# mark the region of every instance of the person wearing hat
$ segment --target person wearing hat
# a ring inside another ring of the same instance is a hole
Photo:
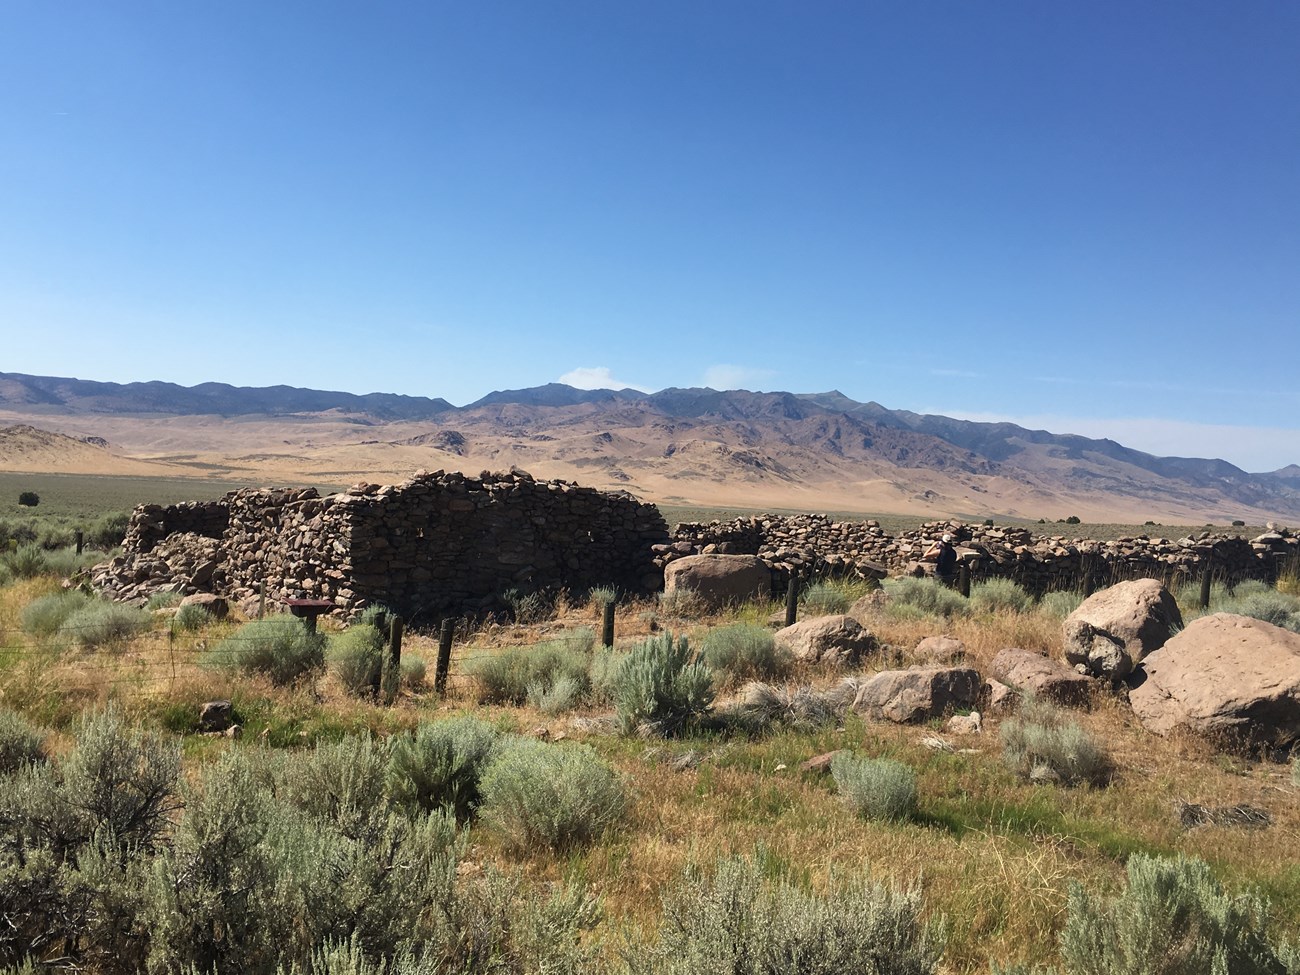
[[[957,570],[957,554],[952,544],[953,535],[946,533],[921,556],[923,561],[934,560],[936,567],[936,577],[949,588],[955,586]]]

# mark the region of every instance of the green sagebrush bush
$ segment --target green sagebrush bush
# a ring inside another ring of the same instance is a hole
[[[1043,701],[1030,698],[1024,701],[1018,714],[1003,721],[999,729],[1005,764],[1019,775],[1034,781],[1054,781],[1069,785],[1081,783],[1098,784],[1105,783],[1112,765],[1106,751],[1075,721],[1059,709]]]
[[[899,891],[858,878],[834,881],[826,894],[813,893],[785,879],[769,880],[775,869],[761,852],[757,856],[720,859],[711,875],[693,864],[664,897],[663,917],[655,940],[629,952],[628,969],[634,975],[694,975],[717,972],[741,975],[928,975],[936,971],[944,940],[942,925],[922,922],[919,890]]]
[[[481,817],[516,848],[525,849],[542,846],[555,850],[569,849],[597,838],[622,816],[627,801],[619,774],[607,764],[589,746],[570,743],[548,744],[533,739],[517,738],[506,744],[487,766],[481,781],[482,798]]]
[[[1236,593],[1222,602],[1215,610],[1254,618],[1296,632],[1300,632],[1300,598],[1271,589],[1241,592],[1245,587],[1239,586]]]
[[[371,965],[395,957],[419,944],[449,940],[445,925],[455,898],[455,868],[461,845],[451,820],[441,814],[404,816],[381,806],[365,814],[366,827],[350,835],[357,803],[345,807],[325,805],[277,778],[277,767],[261,768],[246,754],[232,753],[205,773],[202,788],[190,796],[172,847],[156,859],[147,900],[152,932],[149,965],[151,971],[214,971],[273,972],[278,967],[304,966],[324,944],[348,941]],[[333,782],[348,755],[358,756],[355,744],[335,754],[317,752]]]
[[[685,636],[675,641],[670,631],[649,638],[632,650],[619,668],[615,680],[615,699],[617,720],[623,733],[672,734],[681,731],[689,722],[710,710],[714,697],[712,676],[707,666],[694,660]]]
[[[832,758],[831,771],[839,793],[846,803],[856,814],[865,818],[890,821],[906,820],[914,814],[917,800],[917,779],[915,771],[909,766],[890,759],[862,757],[841,751]]]
[[[172,621],[172,628],[178,632],[191,632],[200,630],[213,622],[214,617],[204,606],[196,604],[180,606]]]
[[[807,684],[794,688],[781,688],[762,682],[750,682],[742,687],[735,702],[723,715],[728,722],[748,732],[756,734],[764,732],[773,725],[784,725],[792,728],[811,730],[839,722],[852,700],[852,694],[845,694],[840,687],[821,691]]]
[[[556,639],[526,647],[513,648],[469,661],[466,671],[477,681],[479,702],[520,705],[529,699],[531,689],[534,699],[549,692],[558,681],[565,679],[579,687],[584,695],[590,684],[588,673],[595,639],[593,631],[584,627]]]
[[[207,653],[205,661],[211,665],[240,671],[265,674],[277,685],[290,684],[323,667],[325,638],[321,633],[309,633],[300,621],[289,615],[279,615],[242,624],[230,637],[223,640]]]
[[[151,594],[146,603],[145,608],[151,611],[179,606],[184,597],[182,593],[172,590],[158,590]]]
[[[327,663],[347,692],[355,696],[369,696],[379,687],[385,658],[386,636],[374,625],[367,623],[357,623],[340,633],[332,635],[328,640]]]
[[[1203,861],[1181,855],[1165,858],[1134,854],[1127,863],[1127,888],[1110,901],[1090,894],[1077,884],[1071,887],[1065,926],[1061,936],[1061,957],[1068,975],[1278,975],[1299,971],[1300,959],[1292,946],[1274,943],[1267,937],[1268,904],[1252,892],[1234,896],[1226,893]]]
[[[134,606],[97,599],[90,599],[72,612],[64,619],[58,630],[59,639],[87,649],[122,643],[151,628],[154,623],[154,616],[146,610]]]
[[[27,765],[45,761],[45,736],[29,723],[24,717],[4,706],[0,706],[0,777],[17,771]]]
[[[936,617],[945,619],[965,615],[969,612],[969,604],[964,597],[935,579],[907,577],[885,581],[884,588],[890,599],[885,605],[887,615],[896,618],[921,618]]]
[[[777,679],[789,672],[792,662],[790,654],[777,647],[771,629],[753,624],[740,623],[712,629],[705,634],[700,645],[700,657],[708,667],[725,678],[726,684],[746,680],[766,680]]]
[[[994,614],[1023,613],[1029,610],[1033,605],[1033,598],[1022,588],[1011,580],[996,578],[978,583],[971,587],[970,609],[977,613]]]
[[[50,572],[47,551],[33,541],[18,545],[15,549],[0,554],[0,565],[11,577],[20,579],[33,578]]]
[[[23,630],[30,635],[40,638],[50,637],[57,633],[68,617],[91,602],[91,598],[81,591],[73,589],[37,598],[25,606],[20,615],[20,624]]]
[[[459,821],[468,820],[477,810],[482,799],[480,783],[485,769],[501,744],[502,733],[493,725],[468,714],[432,722],[421,723],[412,734],[399,737],[393,741],[387,772],[387,788],[396,803],[410,810],[446,809]]]
[[[1057,619],[1063,620],[1081,605],[1085,597],[1081,591],[1073,590],[1058,590],[1044,593],[1040,598],[1038,603],[1040,612]]]
[[[846,613],[851,604],[848,593],[841,587],[825,581],[811,583],[801,594],[800,601],[808,612],[818,615],[841,614]]]

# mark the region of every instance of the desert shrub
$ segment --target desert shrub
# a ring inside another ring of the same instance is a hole
[[[681,619],[693,619],[704,615],[706,608],[706,601],[693,589],[681,587],[658,594],[658,609],[665,616]]]
[[[153,615],[144,609],[110,601],[92,599],[66,617],[58,632],[61,638],[85,648],[94,648],[122,642],[151,628],[154,622]]]
[[[1245,587],[1239,586],[1237,592],[1216,607],[1218,611],[1227,612],[1258,619],[1300,633],[1300,597],[1288,595],[1276,590],[1266,588],[1242,591]]]
[[[336,742],[318,743],[309,755],[284,763],[277,795],[319,824],[331,827],[353,840],[373,840],[383,829],[390,806],[388,789],[390,758],[388,749],[375,743],[368,735],[351,735]]]
[[[1085,783],[1098,784],[1103,783],[1109,774],[1110,760],[1104,749],[1076,722],[1060,710],[1042,701],[1027,699],[1016,716],[1005,719],[999,729],[1005,763],[1018,774],[1033,781],[1053,781],[1069,784]]]
[[[1063,620],[1081,604],[1085,597],[1081,591],[1073,590],[1058,590],[1043,594],[1039,601],[1039,610],[1048,616]]]
[[[45,549],[33,542],[19,544],[14,550],[0,554],[0,565],[14,578],[23,579],[32,578],[49,572],[48,556]]]
[[[179,749],[153,733],[131,727],[118,709],[86,713],[74,726],[75,746],[60,763],[39,765],[27,764],[7,785],[0,821],[6,821],[17,843],[47,849],[58,862],[94,840],[126,849],[147,850],[157,847],[168,827],[168,817],[177,807],[175,791],[179,769]]]
[[[631,651],[617,673],[615,695],[617,719],[623,732],[670,734],[680,731],[689,721],[711,709],[714,696],[711,673],[703,663],[694,661],[686,637],[674,641],[671,632],[649,638]]]
[[[849,597],[844,589],[829,582],[819,581],[811,584],[803,591],[800,601],[809,612],[821,615],[846,613],[851,603]]]
[[[802,729],[815,729],[838,722],[852,699],[851,694],[847,698],[836,689],[821,692],[806,684],[792,690],[779,688],[763,682],[750,682],[742,688],[737,700],[726,716],[730,721],[749,731],[760,732],[775,724]]]
[[[371,623],[356,623],[348,629],[329,638],[327,657],[329,666],[349,693],[355,696],[369,696],[379,686],[384,660],[385,641],[383,633]]]
[[[8,775],[27,765],[45,761],[44,736],[19,714],[0,705],[0,776]]]
[[[910,767],[894,760],[855,756],[847,752],[841,752],[832,759],[831,771],[839,793],[846,803],[856,814],[865,818],[892,821],[908,820],[915,811],[917,796],[916,772]]]
[[[970,606],[975,612],[993,614],[1024,613],[1033,605],[1033,599],[1024,589],[1009,579],[994,578],[976,584],[971,588]]]
[[[900,891],[857,878],[837,882],[824,894],[814,893],[785,879],[767,880],[777,870],[762,853],[755,856],[720,859],[711,876],[693,863],[664,896],[663,916],[655,940],[630,954],[628,968],[633,975],[696,975],[703,972],[726,972],[732,975],[841,975],[929,975],[936,971],[944,940],[942,925],[922,922],[919,890]]]
[[[213,621],[213,616],[204,606],[196,604],[189,604],[180,607],[172,620],[172,625],[175,630],[181,632],[198,631]]]
[[[113,512],[101,516],[85,530],[83,538],[88,547],[107,552],[123,544],[130,517],[129,512]]]
[[[266,674],[275,684],[290,684],[323,666],[325,638],[321,633],[309,633],[301,622],[288,614],[247,622],[208,652],[206,659],[212,665],[246,672]]]
[[[950,618],[964,615],[970,610],[967,600],[958,593],[934,579],[905,577],[886,581],[884,587],[890,598],[886,605],[886,611],[889,615],[900,618],[907,618],[915,616]]]
[[[542,591],[523,592],[514,588],[506,590],[501,596],[510,608],[514,621],[523,624],[536,623],[550,618],[555,612],[555,595]]]
[[[723,674],[729,682],[751,679],[768,679],[779,678],[789,671],[792,662],[789,654],[777,648],[771,630],[754,624],[739,623],[710,630],[701,641],[701,658],[714,672]]]
[[[409,689],[417,690],[425,687],[427,678],[427,663],[420,657],[404,657],[401,662],[400,669],[400,677],[401,685]]]
[[[527,693],[528,703],[552,717],[572,710],[579,706],[587,691],[587,683],[585,679],[581,679],[565,674],[561,674],[553,679],[549,685],[539,680],[529,684]]]
[[[408,817],[377,808],[359,818],[354,814],[373,794],[376,764],[362,755],[363,741],[314,755],[326,777],[318,784],[326,788],[342,784],[349,756],[362,758],[364,785],[347,804],[333,805],[314,800],[288,781],[275,781],[276,766],[261,769],[245,755],[233,753],[204,774],[203,789],[189,799],[173,848],[160,856],[149,891],[154,932],[149,966],[151,971],[217,971],[274,972],[277,965],[299,970],[325,943],[348,941],[364,964],[374,966],[443,935],[454,904],[455,864],[461,846],[451,820],[438,814]],[[349,836],[349,826],[363,825]]]
[[[158,590],[151,594],[146,603],[145,608],[152,611],[179,606],[184,597],[182,593],[170,590]]]
[[[595,637],[590,628],[581,628],[563,638],[525,647],[515,648],[469,661],[466,670],[477,681],[479,700],[484,703],[522,704],[528,699],[530,688],[537,694],[546,694],[559,679],[567,678],[579,685],[584,693],[589,685],[588,671],[591,661],[590,653]]]
[[[35,507],[39,505],[39,496],[36,492],[30,491],[22,491],[18,496],[18,503],[20,506]]]
[[[502,733],[494,726],[473,716],[465,715],[421,724],[413,734],[400,737],[393,742],[388,769],[388,790],[395,801],[409,809],[435,810],[446,808],[460,821],[468,820],[476,811],[481,801],[480,781],[484,770],[499,746]]]
[[[616,701],[618,690],[618,679],[620,671],[630,654],[626,652],[603,648],[592,656],[588,671],[590,684],[590,700],[595,704],[603,706],[612,706]]]
[[[612,586],[598,586],[590,589],[588,593],[588,600],[593,607],[603,612],[605,606],[611,603],[618,603],[618,590]]]
[[[26,633],[39,638],[49,637],[57,633],[67,619],[90,602],[90,597],[77,590],[68,590],[37,598],[25,606],[20,614],[20,623]]]
[[[624,789],[617,772],[604,762],[589,746],[569,743],[549,744],[522,737],[507,744],[489,764],[483,774],[481,817],[519,850],[540,846],[563,851],[596,838],[621,817],[626,803]]]
[[[1078,883],[1071,887],[1065,927],[1061,936],[1061,955],[1068,975],[1198,975],[1223,972],[1233,975],[1277,975],[1290,969],[1266,935],[1267,904],[1254,894],[1228,895],[1213,877],[1206,862],[1180,855],[1164,858],[1137,853],[1127,863],[1127,888],[1110,902],[1090,895]]]

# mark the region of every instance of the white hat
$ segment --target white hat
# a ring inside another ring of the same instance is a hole
[[[952,535],[946,532],[942,537],[942,541],[946,543],[950,543],[953,539]]]

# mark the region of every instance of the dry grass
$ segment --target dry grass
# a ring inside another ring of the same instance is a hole
[[[928,913],[947,916],[951,935],[944,971],[986,972],[990,959],[1052,962],[1070,881],[1101,889],[1119,884],[1130,852],[1185,853],[1206,859],[1230,886],[1260,885],[1295,932],[1300,906],[1300,803],[1286,767],[1272,762],[1220,757],[1202,740],[1149,735],[1120,700],[1100,693],[1078,720],[1114,757],[1117,774],[1109,787],[1067,789],[1018,781],[1002,764],[995,717],[988,717],[983,735],[951,743],[970,752],[938,752],[920,743],[938,729],[866,723],[851,715],[843,726],[810,731],[780,730],[755,740],[712,733],[666,744],[584,731],[592,711],[557,720],[530,708],[477,708],[455,660],[552,639],[564,630],[599,623],[589,604],[564,600],[561,617],[530,627],[487,625],[457,635],[450,696],[403,692],[392,709],[350,697],[329,676],[294,688],[274,688],[265,681],[197,667],[203,649],[234,629],[232,622],[169,638],[163,625],[117,652],[57,651],[16,658],[0,668],[0,699],[48,727],[67,727],[77,712],[115,697],[141,721],[183,732],[202,701],[229,696],[246,723],[240,742],[186,734],[184,747],[189,771],[230,747],[290,747],[360,731],[386,736],[433,717],[468,709],[513,731],[545,727],[551,735],[585,740],[623,772],[632,798],[626,823],[601,843],[560,857],[509,851],[489,831],[474,829],[472,859],[521,868],[531,879],[579,882],[604,898],[608,930],[650,928],[657,918],[662,890],[689,863],[765,845],[791,875],[823,888],[831,875],[867,867],[877,879],[922,883]],[[900,651],[880,664],[906,663],[919,639],[944,633],[964,641],[970,664],[983,670],[998,650],[1013,645],[1060,654],[1060,622],[1032,612],[981,618],[891,621],[882,612],[864,621],[880,639]],[[830,776],[799,773],[800,761],[838,748],[903,761],[918,771],[918,811],[912,822],[889,824],[858,819],[843,807]],[[767,605],[701,618],[665,618],[655,603],[619,605],[615,642],[623,648],[663,628],[687,635],[694,647],[707,628],[740,619],[763,622],[780,607]],[[1213,805],[1250,804],[1268,810],[1275,823],[1264,833],[1219,827],[1181,828],[1178,800]],[[48,580],[32,580],[0,588],[0,626],[12,641],[21,606],[58,586]],[[437,637],[416,632],[407,635],[403,652],[428,661],[431,685]],[[842,674],[806,668],[791,680],[832,682]],[[698,763],[664,761],[689,752],[703,757]]]

